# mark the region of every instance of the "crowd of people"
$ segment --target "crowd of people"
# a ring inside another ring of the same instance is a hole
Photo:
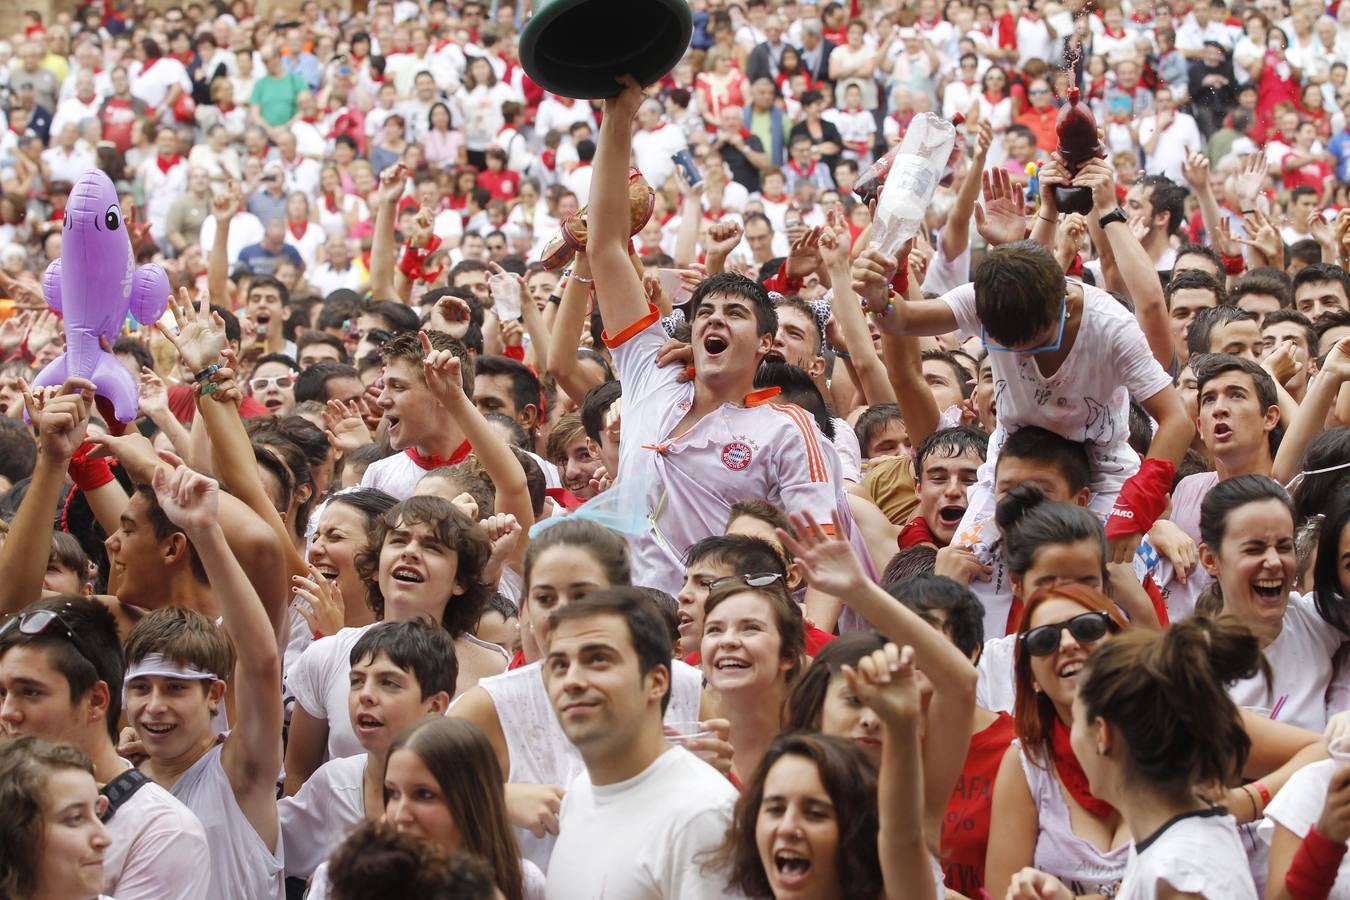
[[[109,0],[25,22],[0,55],[0,809],[0,897],[57,899],[534,898],[1350,898],[1350,5],[1304,0],[1092,0],[692,0],[693,36],[683,60],[655,85],[620,76],[609,100],[575,100],[542,91],[518,58],[526,0],[376,0],[356,12],[305,0],[296,12],[255,12],[248,0],[165,6]],[[162,267],[169,286],[101,344],[139,389],[136,417],[117,416],[107,381],[65,375],[73,289],[100,299],[119,285],[64,283],[48,269],[93,229],[124,232],[134,265]],[[912,122],[954,122],[953,171],[898,254],[876,246],[877,184]],[[1064,107],[1090,111],[1101,143],[1093,157],[1057,152]],[[90,183],[119,198],[106,212],[81,202]]]

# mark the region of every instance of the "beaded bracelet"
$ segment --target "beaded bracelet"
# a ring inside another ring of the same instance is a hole
[[[865,315],[871,313],[876,319],[884,319],[893,311],[895,303],[895,293],[890,293],[887,298],[887,302],[884,308],[879,311],[872,311],[868,302],[864,299],[860,298],[859,302],[862,310]]]

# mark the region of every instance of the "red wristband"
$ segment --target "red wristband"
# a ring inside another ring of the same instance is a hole
[[[1226,274],[1233,275],[1239,275],[1245,271],[1245,260],[1240,254],[1235,256],[1220,256],[1221,263]]]
[[[891,280],[891,287],[896,293],[900,294],[903,299],[908,290],[909,284],[909,273],[908,258],[906,257],[898,268],[896,273]]]
[[[1347,851],[1346,843],[1332,841],[1321,834],[1314,825],[1305,835],[1285,876],[1285,884],[1294,900],[1326,900],[1336,881],[1340,865]]]
[[[1258,780],[1249,783],[1249,787],[1256,790],[1261,799],[1263,809],[1270,804],[1272,797],[1270,790],[1266,787],[1262,781]]]
[[[101,487],[114,480],[114,476],[109,459],[103,458],[89,460],[88,455],[97,445],[90,441],[85,441],[72,457],[68,466],[68,473],[72,480],[81,491],[88,492]]]

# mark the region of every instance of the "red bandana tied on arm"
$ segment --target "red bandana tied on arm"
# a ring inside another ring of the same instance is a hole
[[[1076,802],[1092,815],[1098,818],[1109,818],[1115,811],[1112,806],[1091,793],[1087,777],[1071,746],[1069,728],[1057,717],[1052,729],[1052,752],[1055,771],[1062,783]]]
[[[1110,539],[1127,535],[1146,534],[1165,509],[1175,473],[1175,465],[1170,461],[1162,459],[1144,459],[1141,464],[1139,471],[1123,484],[1105,526],[1106,537]]]

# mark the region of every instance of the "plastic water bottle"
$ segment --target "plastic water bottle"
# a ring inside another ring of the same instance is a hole
[[[519,282],[513,274],[498,274],[489,277],[489,287],[496,313],[501,321],[508,321],[520,318],[522,311],[522,300]]]
[[[952,123],[931,112],[913,117],[880,194],[871,236],[871,246],[889,257],[895,255],[903,244],[918,231],[954,148],[956,133]]]

